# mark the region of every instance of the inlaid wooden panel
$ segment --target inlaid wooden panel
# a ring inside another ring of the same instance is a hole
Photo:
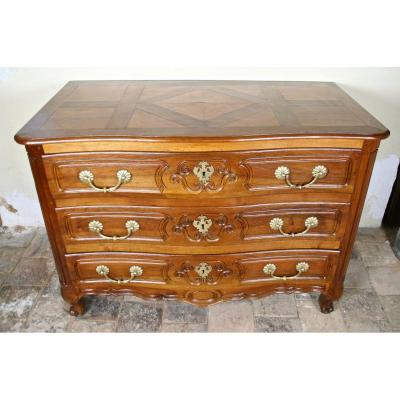
[[[276,134],[322,134],[327,133],[347,136],[356,135],[386,135],[388,130],[333,83],[321,82],[268,82],[246,81],[72,81],[67,84],[39,113],[18,132],[16,139],[21,143],[60,138],[102,137],[189,136],[201,137],[208,136],[257,136]]]
[[[309,247],[320,248],[338,248],[345,231],[349,208],[347,204],[325,204],[312,203],[300,205],[297,209],[295,204],[283,204],[229,207],[168,207],[94,207],[63,209],[57,211],[58,218],[67,252],[108,251],[163,252],[181,254],[200,254],[229,252],[229,248],[238,251],[253,251],[277,248],[305,248]],[[139,229],[123,240],[112,238],[127,236],[126,222],[134,220],[139,224]],[[280,218],[283,224],[282,231],[295,236],[285,236],[277,230],[272,229],[270,223],[275,218]],[[91,231],[89,225],[91,221],[99,221],[102,225],[101,233],[109,238],[102,238],[98,232]],[[309,217],[317,219],[319,224],[302,235],[297,235],[304,231]]]
[[[327,175],[316,181],[310,186],[301,189],[301,193],[329,192],[352,193],[361,155],[359,150],[321,149],[316,150],[305,149],[271,150],[244,152],[175,153],[82,153],[45,156],[44,163],[51,192],[57,198],[67,195],[88,195],[93,197],[93,201],[107,204],[121,194],[125,196],[134,196],[139,193],[157,194],[167,197],[209,198],[240,197],[255,194],[292,192],[300,195],[300,189],[290,187],[286,181],[277,178],[276,173],[277,168],[284,166],[290,169],[290,180],[293,184],[302,185],[309,183],[313,178],[313,168],[323,165],[327,170]],[[118,182],[117,175],[118,170],[128,170],[132,177],[130,181],[122,184],[118,189],[111,193],[96,192],[89,184],[80,181],[79,173],[86,170],[92,172],[94,177],[93,183],[99,188],[112,187]],[[208,173],[207,180],[202,180],[203,175]]]

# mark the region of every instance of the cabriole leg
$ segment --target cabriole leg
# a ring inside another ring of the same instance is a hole
[[[70,314],[74,316],[78,316],[84,314],[85,310],[85,303],[84,299],[80,293],[74,288],[70,286],[61,286],[61,293],[64,300],[71,305],[69,312]]]
[[[334,309],[333,300],[325,295],[324,293],[321,293],[319,297],[319,303],[321,312],[325,314],[331,313]]]
[[[72,316],[79,316],[84,314],[85,312],[85,305],[84,298],[80,298],[79,300],[71,305],[69,312]]]

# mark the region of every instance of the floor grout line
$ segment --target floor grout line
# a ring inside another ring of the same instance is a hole
[[[114,332],[118,332],[119,325],[120,321],[121,312],[124,304],[126,303],[126,300],[123,298],[122,297],[120,304],[119,311],[118,309],[118,314],[116,320],[116,322],[113,333]]]
[[[40,291],[39,291],[37,296],[35,299],[34,303],[28,313],[23,323],[22,323],[25,328],[29,327],[28,326],[28,322],[31,315],[33,311],[39,302],[40,299],[43,292],[46,287],[47,286],[43,287],[42,287]]]

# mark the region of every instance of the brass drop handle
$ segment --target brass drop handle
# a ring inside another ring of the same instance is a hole
[[[105,239],[120,240],[124,240],[129,238],[133,232],[139,230],[140,226],[138,222],[134,220],[130,220],[126,222],[125,226],[127,230],[127,235],[123,236],[110,236],[103,234],[103,225],[100,221],[94,220],[88,223],[89,231],[97,233],[101,238]]]
[[[117,171],[116,176],[118,181],[116,185],[111,187],[104,187],[102,188],[95,185],[94,180],[94,174],[89,170],[83,170],[79,172],[79,180],[83,183],[87,184],[97,192],[112,192],[116,190],[124,183],[128,183],[132,178],[132,174],[127,170],[121,170]]]
[[[279,166],[275,171],[275,177],[279,180],[284,180],[289,187],[297,189],[300,189],[308,187],[312,185],[319,179],[326,177],[328,173],[327,167],[323,165],[318,165],[313,168],[312,173],[312,179],[308,183],[302,184],[295,184],[291,182],[290,177],[290,169],[286,166]]]
[[[131,266],[129,269],[131,276],[129,279],[123,280],[119,280],[110,278],[108,275],[110,271],[109,267],[105,265],[97,265],[96,270],[97,274],[105,278],[109,281],[119,284],[126,284],[132,282],[137,277],[141,275],[142,275],[143,271],[142,267],[138,266]]]
[[[314,216],[309,216],[311,217],[306,218],[304,223],[305,227],[305,228],[302,232],[292,233],[287,233],[283,231],[283,227],[284,223],[283,219],[279,218],[273,218],[270,222],[269,226],[270,224],[271,229],[276,230],[278,230],[283,236],[290,237],[298,236],[306,234],[310,229],[318,226],[319,222],[318,218]]]
[[[266,275],[270,275],[272,278],[277,279],[284,280],[293,279],[298,277],[309,269],[309,264],[305,262],[300,262],[296,264],[296,266],[297,274],[292,276],[275,276],[274,274],[277,268],[278,267],[274,264],[267,264],[263,267],[263,271]]]

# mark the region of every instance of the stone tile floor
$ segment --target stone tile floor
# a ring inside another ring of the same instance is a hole
[[[380,229],[360,229],[356,241],[345,284],[345,291],[341,300],[335,304],[335,311],[327,315],[320,313],[316,294],[275,295],[259,300],[222,303],[212,306],[207,309],[194,307],[188,304],[168,301],[150,302],[129,296],[121,297],[87,297],[87,313],[81,317],[72,317],[67,312],[68,306],[63,301],[59,293],[59,285],[47,237],[43,229],[32,229],[17,233],[6,231],[0,234],[0,332],[7,332],[290,332],[400,332],[400,262],[395,256],[384,231]]]

